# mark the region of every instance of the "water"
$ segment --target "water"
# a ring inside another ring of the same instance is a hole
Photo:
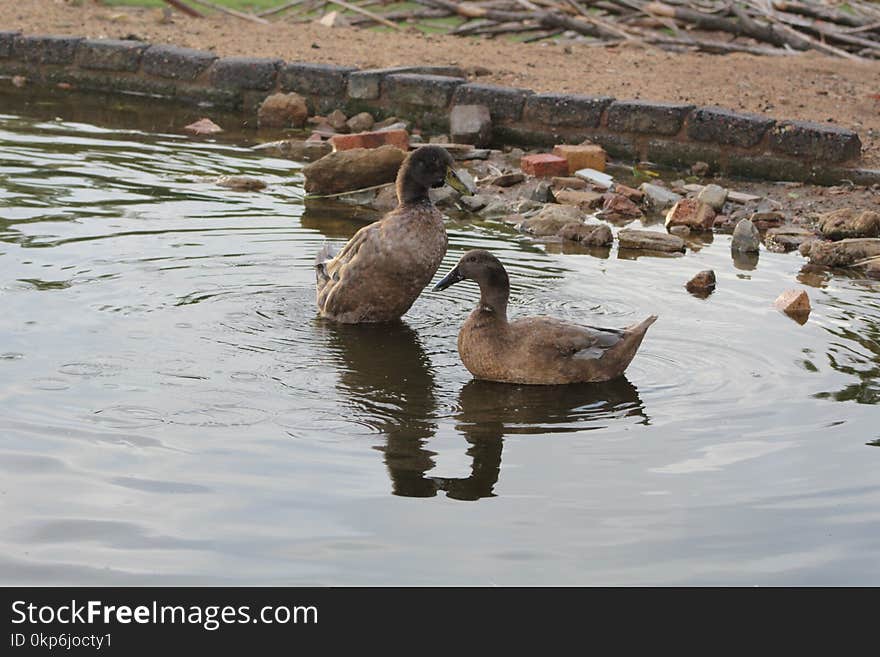
[[[506,263],[513,282],[512,315],[545,313],[587,323],[623,326],[654,312],[660,315],[624,379],[597,387],[531,388],[472,382],[454,350],[457,330],[478,296],[473,285],[422,295],[401,326],[339,327],[315,317],[312,257],[326,239],[343,241],[362,224],[343,215],[303,206],[299,165],[249,150],[242,135],[218,142],[193,140],[169,132],[183,117],[101,105],[103,112],[6,98],[0,124],[0,430],[0,581],[4,584],[732,584],[880,584],[880,426],[880,299],[877,282],[803,271],[801,256],[762,252],[756,266],[732,262],[724,234],[679,258],[573,253],[533,242],[497,224],[450,220],[446,271],[467,248],[490,248]],[[799,282],[808,287],[815,309],[804,327],[771,308],[775,296]],[[234,192],[202,179],[229,173],[252,174],[271,184],[265,192]],[[687,294],[682,283],[705,267],[716,270],[719,289],[705,301]]]

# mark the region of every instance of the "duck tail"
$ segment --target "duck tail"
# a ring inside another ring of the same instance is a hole
[[[607,352],[605,358],[611,359],[615,365],[614,369],[621,375],[632,361],[641,344],[648,329],[658,318],[656,315],[651,315],[641,322],[632,325],[624,329],[622,339]]]
[[[328,261],[333,259],[337,255],[337,250],[331,243],[325,243],[317,254],[315,260],[316,278],[319,289],[329,280],[325,265]]]

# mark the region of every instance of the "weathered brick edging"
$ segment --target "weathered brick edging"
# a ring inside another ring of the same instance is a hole
[[[862,145],[856,132],[831,125],[797,121],[779,121],[759,115],[735,112],[722,108],[572,94],[536,93],[529,90],[468,82],[463,71],[451,66],[435,67],[420,66],[362,70],[351,67],[247,57],[220,57],[208,52],[136,41],[87,39],[67,36],[36,36],[0,31],[0,76],[24,75],[34,83],[49,85],[65,83],[77,89],[116,93],[150,94],[186,104],[211,106],[243,113],[250,118],[263,98],[277,91],[294,91],[306,97],[315,112],[325,112],[340,106],[350,112],[369,111],[380,117],[394,115],[411,120],[427,128],[446,130],[451,107],[457,104],[480,104],[488,106],[493,122],[493,139],[499,143],[548,146],[560,142],[578,142],[587,138],[603,145],[612,156],[625,160],[645,160],[680,167],[704,160],[715,171],[751,177],[833,183],[845,179],[861,183],[880,182],[880,171],[856,168]]]

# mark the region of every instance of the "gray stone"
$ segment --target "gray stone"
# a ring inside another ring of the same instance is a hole
[[[435,205],[444,206],[450,206],[455,204],[461,197],[459,193],[447,185],[437,188],[433,188],[429,190],[429,198]]]
[[[405,156],[404,152],[394,146],[386,145],[373,149],[353,149],[334,152],[307,166],[303,170],[306,192],[318,194],[329,194],[366,188],[394,181]]]
[[[308,116],[308,109],[304,98],[295,93],[277,93],[269,96],[263,101],[258,110],[258,127],[284,128],[291,127],[302,127]]]
[[[573,206],[568,206],[551,204],[544,207],[538,214],[523,221],[520,227],[522,231],[540,237],[557,235],[562,228],[574,222],[583,223],[583,214],[579,209]]]
[[[460,199],[460,203],[467,209],[472,212],[476,212],[486,207],[489,203],[491,199],[488,195],[476,194],[471,196],[464,196]]]
[[[660,211],[672,206],[684,197],[664,187],[649,183],[642,183],[639,188],[645,195],[645,200],[648,205],[654,209]]]
[[[811,243],[809,253],[810,263],[833,267],[847,267],[866,259],[880,256],[880,238],[852,238],[835,242],[821,241],[817,240]]]
[[[611,230],[606,224],[586,224],[579,222],[573,222],[564,226],[558,231],[557,235],[561,238],[578,242],[585,246],[603,247],[610,246],[613,242],[613,235]]]
[[[76,55],[78,65],[83,68],[91,69],[134,72],[139,68],[142,54],[149,44],[143,42],[129,40],[89,39],[81,42]]]
[[[348,119],[347,124],[350,131],[354,133],[367,131],[371,130],[374,124],[374,118],[369,112],[361,112]]]
[[[398,103],[440,109],[446,108],[449,104],[457,87],[465,83],[464,78],[431,75],[409,74],[394,74],[386,77],[384,82],[385,94],[392,104]]]
[[[0,31],[0,58],[8,58],[12,56],[13,50],[13,44],[16,37],[20,35],[20,32],[16,31]]]
[[[760,234],[756,226],[748,219],[742,219],[737,224],[734,230],[731,245],[732,252],[747,253],[758,253],[760,244]]]
[[[550,183],[543,181],[539,181],[529,192],[528,197],[532,200],[542,203],[552,203],[556,202]]]
[[[284,91],[295,91],[299,93],[323,97],[341,98],[345,96],[348,76],[357,70],[356,67],[325,64],[295,62],[283,65],[279,73],[279,84]]]
[[[786,121],[776,125],[770,134],[770,146],[775,152],[793,156],[830,162],[838,162],[858,158],[861,152],[861,142],[857,133],[850,130],[825,124],[799,121]]]
[[[283,61],[279,59],[248,57],[225,57],[214,62],[210,68],[211,82],[218,87],[229,89],[268,90],[275,86],[277,72]]]
[[[374,100],[380,98],[383,79],[389,75],[404,73],[435,75],[462,78],[466,77],[466,73],[460,68],[456,66],[400,66],[380,69],[371,69],[351,72],[347,78],[347,94],[351,99]]]
[[[603,112],[614,99],[607,96],[591,96],[571,94],[547,93],[529,95],[526,99],[523,115],[525,121],[547,125],[592,128],[598,127]]]
[[[685,243],[680,237],[655,231],[636,229],[621,229],[618,233],[618,243],[620,249],[631,249],[666,252],[683,252],[685,248]]]
[[[527,97],[533,94],[531,90],[484,84],[471,83],[462,85],[455,90],[454,105],[484,105],[488,107],[492,119],[496,121],[516,121],[521,118],[524,104]]]
[[[171,79],[192,81],[199,77],[218,57],[212,53],[198,50],[167,45],[152,45],[144,53],[142,59],[143,71],[151,75]]]
[[[76,50],[83,37],[55,36],[19,36],[14,39],[13,46],[13,55],[20,59],[33,63],[46,64],[64,65],[73,63]]]
[[[727,198],[728,192],[726,189],[714,184],[708,184],[697,195],[698,200],[708,204],[716,211],[721,211]]]
[[[731,145],[747,148],[759,143],[769,128],[775,124],[774,120],[760,115],[748,113],[738,113],[719,107],[701,107],[692,112],[688,119],[688,137],[697,141]]]
[[[815,234],[810,231],[798,226],[790,225],[778,227],[769,229],[765,236],[765,245],[769,251],[781,253],[793,251],[799,249],[802,244],[816,239]]]
[[[450,113],[450,134],[453,142],[473,144],[477,146],[487,146],[491,140],[492,124],[489,109],[484,105],[454,105]]]
[[[609,129],[621,132],[633,132],[654,134],[671,135],[677,134],[682,127],[685,116],[694,109],[693,105],[685,104],[652,102],[633,100],[631,101],[614,101],[608,108],[608,114],[607,125]]]

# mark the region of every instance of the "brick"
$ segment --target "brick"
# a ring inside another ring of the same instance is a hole
[[[762,139],[767,130],[773,126],[775,121],[770,118],[756,114],[746,113],[738,113],[719,107],[701,107],[692,112],[688,119],[687,133],[689,138],[698,141],[737,146],[747,148],[757,145]]]
[[[607,127],[614,131],[669,135],[677,134],[681,129],[685,116],[694,109],[694,105],[630,100],[632,101],[615,101],[608,106]]]
[[[397,103],[438,108],[444,108],[448,106],[456,88],[465,83],[463,78],[443,76],[415,74],[394,74],[387,77],[384,82],[384,93],[392,104]]]
[[[595,96],[545,93],[531,95],[526,100],[523,115],[525,121],[548,125],[591,128],[595,128],[599,126],[603,111],[613,102],[614,98],[605,96]]]
[[[500,121],[516,121],[521,118],[524,104],[527,97],[534,93],[529,90],[499,86],[472,83],[462,85],[455,90],[454,105],[484,105],[488,107],[493,120]]]
[[[212,53],[204,51],[167,45],[152,45],[143,53],[142,64],[145,73],[169,79],[192,81],[199,77],[218,57]]]
[[[347,75],[359,70],[355,67],[326,64],[295,62],[284,65],[279,74],[279,82],[282,90],[311,95],[330,97],[344,97],[346,92]]]
[[[564,176],[568,174],[568,163],[564,158],[550,154],[537,154],[522,157],[520,165],[523,172],[538,177],[545,177]]]
[[[139,41],[127,40],[97,39],[89,39],[81,42],[77,51],[77,63],[81,68],[102,70],[136,72],[140,66],[141,57],[148,44]]]
[[[14,39],[13,46],[13,55],[28,62],[43,64],[65,65],[73,63],[74,58],[77,47],[82,40],[82,37],[55,36],[19,36]]]
[[[385,145],[391,145],[408,152],[409,146],[409,136],[406,130],[388,130],[384,131],[365,132],[343,135],[335,135],[329,140],[335,151],[350,150],[356,148],[378,148]]]
[[[774,152],[821,161],[838,162],[858,158],[861,152],[861,143],[857,133],[840,127],[817,123],[794,121],[785,121],[777,124],[770,132],[770,146]]]
[[[15,38],[19,36],[21,32],[13,31],[0,31],[0,58],[8,58],[12,56],[13,50],[13,45]]]
[[[246,57],[227,57],[218,60],[213,63],[210,70],[211,82],[218,87],[230,89],[271,90],[275,85],[278,69],[284,61],[279,59]]]
[[[374,100],[380,97],[382,90],[382,81],[389,75],[405,73],[433,75],[464,78],[466,74],[461,68],[454,66],[399,66],[387,68],[374,69],[352,72],[347,79],[347,94],[349,98],[365,100]]]
[[[606,161],[606,154],[604,150],[601,146],[591,144],[589,145],[556,145],[553,150],[553,154],[563,158],[568,162],[568,173],[571,174],[580,169],[589,168],[601,171],[605,171]]]

